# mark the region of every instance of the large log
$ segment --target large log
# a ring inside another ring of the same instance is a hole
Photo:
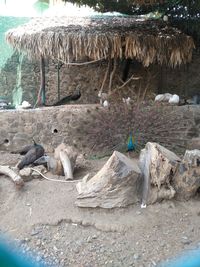
[[[200,187],[200,150],[195,149],[190,151],[186,150],[184,157],[177,170],[174,176],[173,181],[174,187],[177,193],[176,195],[177,199],[182,200],[187,200],[195,196],[198,191]]]
[[[148,142],[145,147],[141,152],[139,162],[140,166],[143,176],[142,199],[142,205],[151,204],[164,199],[169,199],[173,198],[176,193],[171,183],[174,173],[175,173],[179,163],[181,161],[179,157],[172,152],[160,145],[155,143]]]
[[[139,195],[139,188],[141,181],[141,176],[140,170],[137,163],[128,158],[124,155],[119,152],[115,151],[113,154],[99,172],[93,177],[91,179],[85,178],[77,184],[77,190],[79,194],[78,199],[76,203],[79,207],[100,207],[105,208],[124,207],[128,205],[136,203],[140,200]]]

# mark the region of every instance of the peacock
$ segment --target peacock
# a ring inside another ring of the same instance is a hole
[[[84,116],[84,119],[80,120],[77,128],[75,129],[77,138],[82,143],[87,144],[87,146],[89,153],[97,155],[110,155],[115,150],[122,152],[131,151],[138,153],[142,150],[147,142],[156,142],[177,153],[178,155],[184,153],[189,140],[194,136],[196,138],[198,129],[195,124],[199,120],[194,118],[192,107],[186,106],[159,106],[151,104],[142,103],[139,105],[136,103],[127,108],[127,105],[115,103],[111,105],[109,109],[96,109]],[[69,127],[69,131],[73,135],[74,128]]]
[[[130,133],[128,138],[127,145],[127,151],[136,151],[136,143],[135,138],[132,133]]]

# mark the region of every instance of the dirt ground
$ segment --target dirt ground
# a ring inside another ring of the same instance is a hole
[[[126,208],[108,210],[102,209],[94,209],[78,208],[75,204],[77,193],[74,183],[65,184],[56,182],[52,182],[42,179],[37,179],[27,182],[22,190],[17,190],[12,182],[4,176],[0,176],[0,233],[5,235],[13,240],[15,247],[25,255],[33,255],[38,265],[42,260],[50,266],[89,267],[97,267],[104,266],[117,267],[128,266],[142,267],[159,266],[162,262],[171,258],[184,251],[187,251],[200,246],[200,214],[199,199],[195,199],[187,202],[168,201],[149,206],[145,209],[140,209],[140,204]],[[107,159],[92,160],[86,162],[87,168],[77,170],[75,178],[78,179],[82,178],[85,173],[90,172],[95,173],[104,164]],[[4,153],[0,153],[0,160],[1,164],[14,165],[20,157],[18,156]]]

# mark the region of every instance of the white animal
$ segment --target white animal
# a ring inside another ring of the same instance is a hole
[[[0,102],[0,108],[4,108],[5,107],[9,105],[5,102]]]
[[[155,97],[155,101],[158,102],[168,102],[169,100],[172,96],[172,94],[168,93],[164,93],[166,94],[160,94]]]
[[[17,106],[17,109],[27,109],[31,107],[31,104],[27,101],[23,101],[21,105]]]
[[[131,103],[131,98],[129,96],[126,100],[126,98],[122,98],[123,102],[124,103],[128,105],[132,104]]]
[[[100,91],[99,90],[98,96],[100,99],[100,104],[103,105],[103,102],[108,99],[108,94],[107,93],[103,93]]]
[[[108,100],[105,100],[103,103],[103,107],[104,107],[108,108],[110,104],[109,104]]]
[[[168,16],[166,15],[163,16],[163,21],[166,22],[168,22]]]
[[[174,94],[169,100],[169,103],[172,104],[178,104],[180,100],[180,97],[178,95]]]

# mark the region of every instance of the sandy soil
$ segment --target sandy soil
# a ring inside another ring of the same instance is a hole
[[[12,182],[4,176],[0,176],[0,232],[12,238],[14,245],[25,254],[29,255],[33,253],[37,264],[42,260],[51,265],[77,267],[83,267],[108,266],[113,267],[130,266],[143,267],[157,266],[162,262],[184,251],[200,246],[200,208],[198,199],[186,202],[169,201],[155,204],[144,209],[140,209],[140,204],[121,209],[104,210],[104,209],[84,209],[76,207],[75,203],[77,194],[75,186],[76,183],[62,184],[38,179],[27,182],[22,190],[17,190]],[[104,163],[106,159],[87,161],[87,169],[79,169],[76,175],[76,179],[80,178],[89,171],[95,173]],[[19,158],[19,156],[1,153],[0,158],[1,164],[15,164]]]

